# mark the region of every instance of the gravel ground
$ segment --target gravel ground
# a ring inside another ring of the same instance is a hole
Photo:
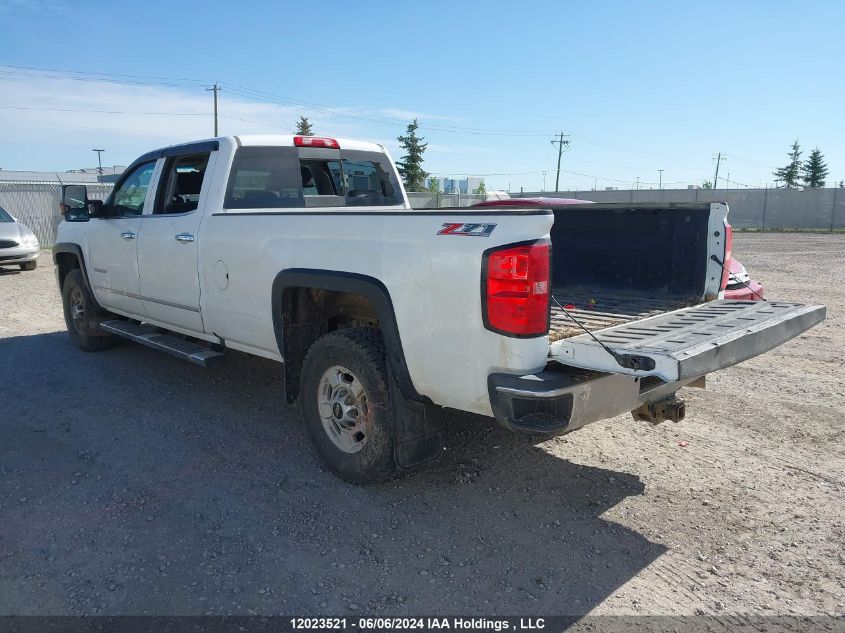
[[[845,540],[843,500],[845,389],[845,235],[737,234],[734,251],[764,284],[769,297],[828,304],[828,321],[773,352],[710,377],[707,390],[686,390],[688,419],[652,428],[625,415],[541,444],[507,433],[488,420],[457,415],[450,423],[446,454],[436,464],[383,486],[355,487],[341,482],[320,468],[297,411],[284,405],[277,364],[235,353],[221,366],[207,371],[133,344],[94,354],[79,353],[68,341],[48,253],[37,271],[0,275],[0,614],[406,613],[517,614],[842,614],[845,610]]]

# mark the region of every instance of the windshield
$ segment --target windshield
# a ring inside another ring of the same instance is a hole
[[[0,222],[14,222],[14,220],[1,206],[0,209]]]

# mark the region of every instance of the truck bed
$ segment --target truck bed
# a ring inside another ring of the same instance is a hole
[[[654,316],[695,304],[693,300],[627,294],[605,288],[568,288],[553,288],[553,295],[556,301],[552,300],[549,339],[552,342],[583,334],[584,330],[573,321],[573,317],[588,330],[592,332]],[[560,306],[567,308],[565,312]]]
[[[566,311],[591,332],[649,318],[703,302],[708,294],[715,296],[717,289],[716,271],[708,271],[709,227],[712,213],[726,213],[723,209],[714,211],[709,204],[597,204],[569,205],[554,209],[555,222],[551,230],[552,251],[552,287],[550,343],[584,334],[584,330],[559,307],[572,305]],[[713,235],[713,247],[722,258],[725,246]],[[716,216],[716,229],[723,230],[723,218]]]

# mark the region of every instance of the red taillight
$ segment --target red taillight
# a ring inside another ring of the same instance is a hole
[[[483,284],[485,313],[484,318],[485,327],[502,334],[524,337],[546,335],[549,328],[550,266],[550,244],[545,242],[506,247],[486,253]]]
[[[340,149],[338,141],[334,139],[325,137],[295,136],[294,139],[294,145],[298,147],[316,147],[323,148]]]
[[[725,225],[725,251],[723,261],[724,264],[722,274],[720,288],[722,291],[726,288],[729,280],[729,276],[732,254],[732,227],[726,220]]]

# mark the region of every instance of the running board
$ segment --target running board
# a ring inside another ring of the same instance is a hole
[[[223,354],[200,344],[183,339],[171,334],[164,334],[133,322],[122,320],[110,320],[99,323],[101,328],[113,334],[204,367],[222,359]]]

